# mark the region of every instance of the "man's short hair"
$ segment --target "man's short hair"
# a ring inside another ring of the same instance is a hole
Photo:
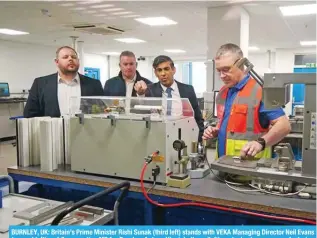
[[[221,45],[216,54],[216,60],[227,53],[231,53],[235,55],[236,55],[237,59],[243,58],[243,53],[241,49],[238,45],[232,43],[228,43],[223,45]]]
[[[78,56],[78,55],[75,49],[69,46],[63,46],[59,47],[56,51],[56,59],[57,59],[61,50],[67,48],[65,49],[69,49],[75,52],[76,55]]]
[[[154,59],[153,64],[153,68],[155,69],[157,68],[159,64],[166,62],[170,62],[171,69],[172,68],[174,68],[174,63],[171,58],[165,55],[162,55],[158,56]]]
[[[130,51],[124,51],[122,52],[121,53],[119,58],[121,61],[121,57],[125,56],[129,57],[133,57],[136,58],[134,53]]]

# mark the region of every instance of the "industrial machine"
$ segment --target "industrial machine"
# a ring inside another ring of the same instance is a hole
[[[261,186],[283,191],[284,193],[294,191],[294,183],[309,185],[316,184],[316,75],[307,73],[276,73],[265,74],[263,81],[253,70],[253,65],[244,57],[238,64],[246,66],[246,70],[250,73],[263,88],[263,100],[265,107],[269,109],[283,107],[288,101],[286,94],[286,85],[300,83],[306,85],[305,90],[305,104],[303,112],[303,128],[302,161],[295,161],[293,152],[289,144],[279,144],[274,148],[278,158],[254,160],[227,155],[211,162],[210,167],[215,170],[229,174],[244,176],[249,176],[252,181],[251,186],[261,189]],[[316,187],[311,190],[316,196]],[[283,189],[287,187],[288,191]]]
[[[125,178],[138,181],[144,160],[147,155],[152,156],[153,152],[158,152],[159,156],[155,156],[145,176],[145,181],[154,181],[158,183],[174,187],[184,188],[190,185],[190,176],[194,170],[203,170],[199,174],[205,177],[207,169],[202,169],[196,147],[191,149],[191,144],[198,140],[198,128],[192,107],[188,99],[137,98],[113,97],[80,97],[81,106],[71,113],[70,122],[70,133],[69,138],[71,142],[70,149],[72,171],[97,174]],[[74,102],[72,105],[78,105],[78,98],[73,98]]]
[[[114,220],[114,224],[118,224],[118,210],[120,203],[126,194],[130,187],[130,182],[124,182],[97,193],[75,203],[71,201],[67,202],[63,202],[50,200],[29,196],[14,193],[14,182],[10,176],[0,176],[0,179],[7,179],[9,182],[9,194],[2,196],[2,192],[0,189],[0,238],[8,237],[10,226],[20,226],[37,225],[41,226],[58,225],[66,226],[69,225],[80,225],[84,226],[97,225],[104,225]],[[105,196],[115,191],[122,189],[121,192],[114,205],[114,210],[106,210],[102,208],[88,205],[92,201],[102,196]]]
[[[289,115],[289,119],[291,126],[291,133],[303,133],[304,115],[304,106],[302,105],[298,105],[294,106],[294,114],[290,116]]]

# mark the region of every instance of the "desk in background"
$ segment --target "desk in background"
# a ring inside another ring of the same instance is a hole
[[[16,124],[14,120],[10,120],[10,118],[15,117],[23,116],[23,112],[26,101],[26,99],[24,98],[0,98],[0,129],[1,127],[0,134],[0,140],[2,140],[8,138],[12,138],[16,136]]]

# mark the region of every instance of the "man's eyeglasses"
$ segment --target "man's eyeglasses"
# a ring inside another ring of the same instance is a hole
[[[235,65],[236,67],[236,65],[241,58],[239,58],[230,66],[226,66],[221,69],[217,69],[217,71],[220,75],[220,73],[226,74],[230,72]]]

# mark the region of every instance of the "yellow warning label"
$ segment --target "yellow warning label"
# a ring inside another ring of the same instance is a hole
[[[158,155],[156,156],[154,156],[152,161],[155,162],[164,162],[165,159],[164,156]]]

